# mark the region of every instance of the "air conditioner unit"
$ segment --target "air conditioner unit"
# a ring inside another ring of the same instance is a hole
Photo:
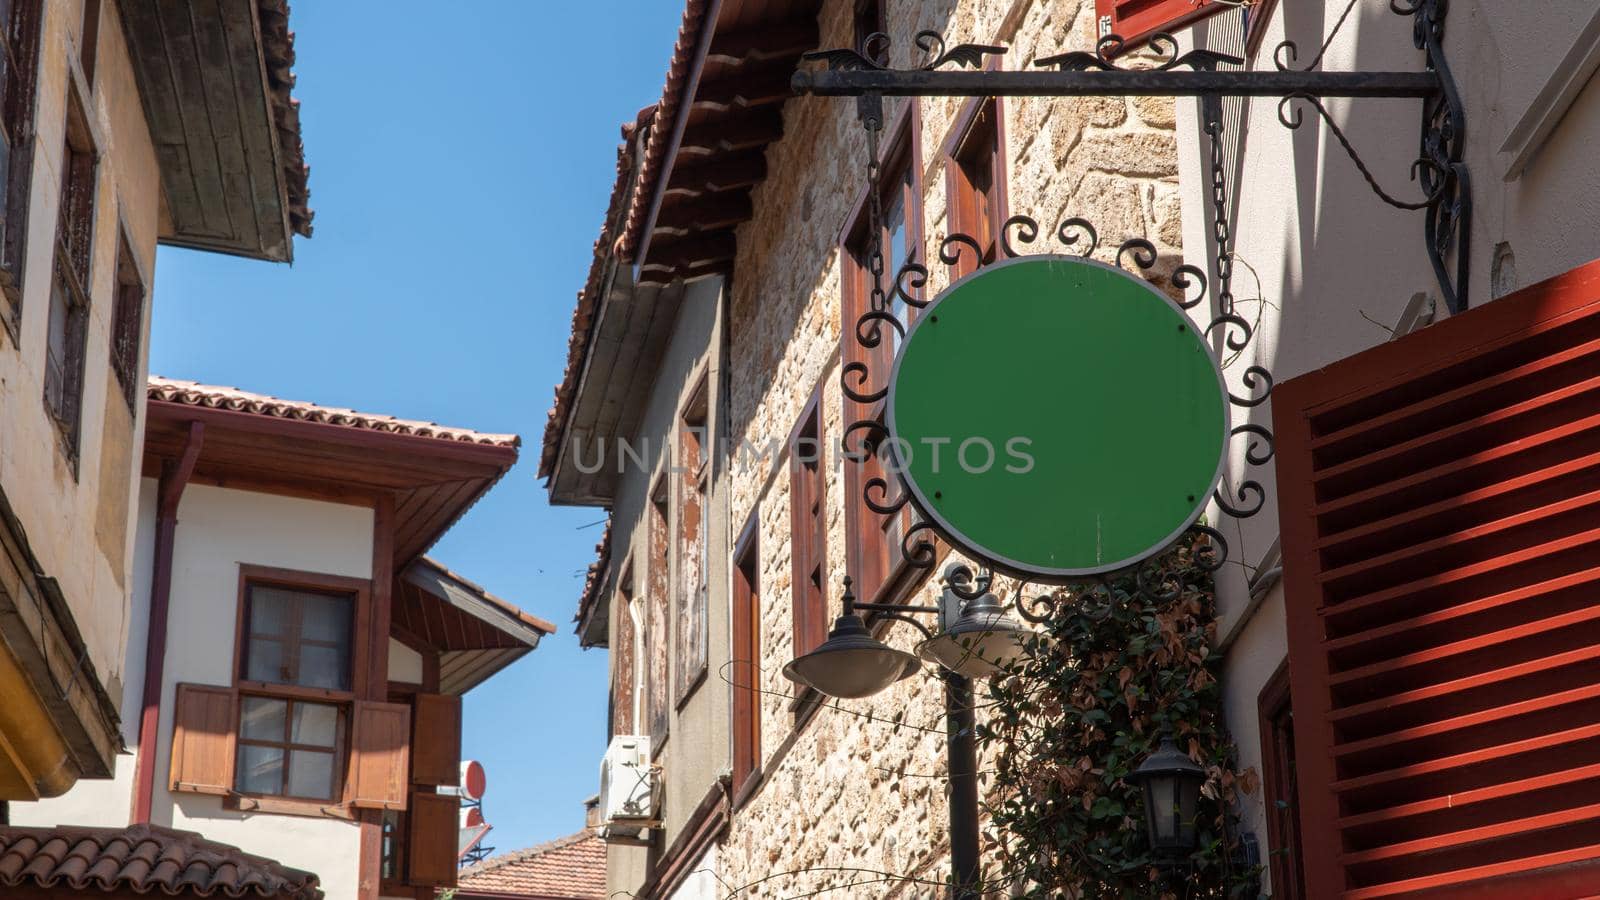
[[[642,830],[659,826],[659,768],[651,764],[650,736],[615,736],[608,747],[600,768],[600,808],[604,837],[638,837]]]

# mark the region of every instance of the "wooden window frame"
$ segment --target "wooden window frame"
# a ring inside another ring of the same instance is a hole
[[[1172,33],[1199,20],[1236,7],[1231,3],[1218,0],[1109,0],[1095,0],[1096,40],[1114,32],[1124,40],[1123,52],[1145,44],[1154,34],[1161,32]],[[1138,7],[1126,15],[1119,14],[1119,8],[1125,11],[1137,3]]]
[[[235,715],[243,717],[243,697],[251,696],[324,703],[340,707],[340,749],[334,761],[335,787],[333,799],[325,800],[241,792],[237,789],[239,775],[236,762],[233,789],[223,804],[232,809],[324,817],[354,818],[351,802],[352,729],[356,699],[366,695],[368,641],[361,639],[369,631],[372,618],[370,580],[274,567],[240,564],[232,667],[234,688],[240,698]],[[353,596],[350,660],[351,689],[343,691],[253,681],[244,677],[245,652],[248,640],[248,598],[252,584],[322,592],[348,593]],[[235,723],[236,743],[243,732],[239,722]]]
[[[702,364],[675,416],[679,497],[676,507],[678,515],[673,534],[678,563],[674,594],[676,662],[673,679],[675,709],[681,710],[707,677],[709,658],[709,492],[712,464],[708,367]],[[692,657],[696,648],[689,646],[689,621],[698,612],[700,628],[699,658]],[[697,559],[694,585],[689,584],[689,567],[692,553]]]
[[[1009,213],[1008,176],[1003,99],[995,97],[969,99],[964,105],[942,146],[941,155],[945,171],[948,232],[965,234],[979,242],[981,259],[973,259],[970,248],[958,248],[959,255],[951,278],[960,278],[997,259],[1001,253],[1001,235]],[[979,164],[988,164],[989,188],[980,190],[973,180]],[[982,215],[977,201],[981,195],[986,201],[987,216]]]
[[[83,0],[83,14],[79,36],[79,60],[82,72],[92,90],[98,52],[100,25],[103,4],[101,0]]]
[[[131,413],[137,411],[143,347],[145,310],[148,293],[148,280],[135,253],[128,229],[119,215],[118,244],[114,301],[109,350],[111,366]]]
[[[611,674],[611,714],[608,724],[608,740],[619,735],[636,735],[641,733],[639,727],[644,713],[640,685],[642,630],[636,611],[636,588],[633,562],[630,555],[619,569],[621,573],[612,591],[612,620],[610,630],[610,641],[615,644],[621,636],[628,646],[625,672],[614,654]],[[626,680],[627,729],[618,729],[617,693]]]
[[[733,592],[730,620],[731,646],[729,675],[732,691],[732,788],[735,808],[742,806],[763,779],[761,726],[762,712],[761,671],[761,609],[759,527],[759,505],[751,513],[735,545],[732,557]]]
[[[856,593],[863,602],[888,602],[904,589],[909,567],[899,542],[914,524],[909,504],[894,517],[877,515],[865,503],[864,486],[876,476],[889,480],[891,492],[901,489],[884,469],[881,460],[875,457],[862,462],[846,459],[843,471],[847,566],[855,582]],[[867,363],[875,388],[886,382],[894,354],[887,341],[874,350],[859,346],[855,324],[870,303],[871,284],[862,242],[868,241],[869,187],[863,188],[839,235],[839,251],[843,269],[841,357],[845,364]],[[900,190],[904,207],[906,257],[921,259],[926,247],[923,200],[924,191],[920,109],[915,98],[907,98],[888,133],[881,152],[883,197]],[[845,423],[885,417],[885,400],[869,405],[842,398]],[[885,289],[893,296],[895,276],[906,260],[885,259]],[[870,524],[886,534],[882,540],[868,541],[862,536]],[[915,307],[904,309],[907,327],[915,318]]]
[[[99,155],[85,104],[75,85],[69,83],[62,157],[62,183],[54,249],[53,278],[49,312],[43,394],[44,408],[57,429],[59,447],[76,473],[81,433],[91,298],[90,292],[97,198]],[[56,360],[51,349],[59,330],[63,357]],[[66,320],[58,322],[58,308]]]
[[[796,657],[815,649],[826,639],[829,620],[827,546],[827,435],[822,413],[822,386],[820,382],[802,410],[788,441],[790,480],[793,648]],[[816,450],[802,453],[803,442],[811,442]]]
[[[34,139],[37,129],[38,88],[43,32],[43,0],[13,0],[11,21],[0,23],[0,52],[11,59],[10,71],[16,74],[0,83],[0,129],[4,129],[9,150],[9,169],[0,173],[0,188],[4,193],[4,216],[0,236],[0,297],[8,308],[0,309],[0,319],[14,346],[18,345],[23,308],[23,289],[34,156]]]
[[[869,50],[880,51],[884,48],[866,48],[866,40],[876,33],[888,33],[886,0],[855,0],[852,12],[852,31],[853,43],[852,48],[864,54]]]
[[[644,721],[638,723],[640,733],[651,736],[651,758],[658,757],[670,737],[672,705],[670,699],[672,680],[671,651],[671,615],[672,605],[671,556],[673,525],[670,502],[670,485],[665,472],[661,472],[651,481],[652,487],[647,497],[647,551],[646,584],[643,592],[644,634],[642,677]],[[657,681],[652,662],[659,648],[662,659],[661,681]]]
[[[1292,704],[1288,661],[1285,660],[1267,682],[1258,696],[1258,719],[1263,767],[1263,791],[1268,829],[1268,863],[1274,900],[1303,900],[1305,893],[1301,824],[1295,774],[1295,751],[1292,726]]]
[[[236,761],[235,791],[239,796],[254,799],[268,798],[294,804],[314,804],[320,807],[339,803],[345,792],[345,767],[340,764],[349,754],[351,725],[346,704],[324,700],[314,700],[261,693],[251,689],[240,690],[238,701],[240,724],[235,738],[236,750],[248,746],[275,748],[284,752],[284,763],[281,775],[282,793],[245,792],[237,788],[239,774]],[[312,752],[331,756],[330,796],[325,798],[289,794],[289,754],[294,751]],[[332,747],[294,743],[292,737],[294,707],[301,705],[333,707],[336,716],[335,737]],[[253,699],[285,703],[284,733],[281,741],[246,737],[242,726],[245,703]]]

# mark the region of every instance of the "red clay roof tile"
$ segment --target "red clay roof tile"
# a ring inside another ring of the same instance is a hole
[[[272,860],[245,853],[236,847],[211,841],[198,834],[150,825],[136,825],[125,828],[100,828],[65,826],[52,828],[0,826],[0,888],[29,887],[52,891],[126,891],[188,897],[267,898],[274,900],[322,900],[317,874],[283,866]]]
[[[466,900],[478,892],[503,896],[507,895],[566,900],[599,900],[606,897],[606,846],[596,833],[586,830],[550,842],[490,859],[464,869],[459,873],[457,896]]]

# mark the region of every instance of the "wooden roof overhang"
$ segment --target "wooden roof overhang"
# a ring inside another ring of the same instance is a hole
[[[586,289],[580,294],[567,366],[544,438],[540,474],[547,478],[553,504],[610,506],[621,477],[616,461],[616,442],[634,435],[676,319],[686,282],[731,271],[738,226],[752,217],[752,190],[768,176],[765,149],[783,134],[782,106],[792,94],[789,81],[802,53],[818,45],[820,0],[688,0],[662,99],[626,129],[616,183]],[[581,448],[586,463],[592,463],[602,440],[610,458],[596,473],[579,472],[573,448]]]
[[[167,244],[279,262],[293,261],[293,235],[311,236],[311,217],[297,102],[290,97],[294,52],[286,0],[243,0],[221,3],[192,0],[122,0],[118,4],[165,189],[160,239]]]
[[[392,630],[440,654],[440,692],[461,695],[536,648],[541,638],[556,631],[551,623],[530,615],[424,556],[407,568],[397,580],[393,593]]]
[[[517,446],[383,431],[149,398],[143,470],[148,477],[159,476],[163,461],[181,458],[192,421],[204,425],[204,434],[192,481],[207,484],[368,506],[387,493],[395,499],[395,565],[398,572],[417,559],[511,468],[518,456]]]

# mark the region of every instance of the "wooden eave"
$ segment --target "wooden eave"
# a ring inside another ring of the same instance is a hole
[[[205,425],[204,437],[192,480],[199,483],[368,506],[385,493],[395,497],[395,567],[400,571],[420,556],[517,461],[517,447],[395,433],[149,399],[143,469],[146,476],[157,477],[164,462],[182,455],[191,421]]]
[[[142,101],[160,167],[165,199],[160,240],[167,244],[279,262],[293,261],[293,233],[309,234],[309,214],[304,208],[304,166],[299,157],[298,114],[287,97],[287,86],[271,84],[268,70],[287,70],[282,51],[268,54],[257,0],[121,0],[119,5]]]
[[[601,305],[562,445],[548,483],[552,504],[610,506],[620,482],[619,441],[634,439],[642,422],[654,381],[672,334],[686,292],[684,283],[632,285],[621,269]],[[595,472],[597,458],[603,448],[605,456]]]
[[[391,632],[418,649],[425,648],[439,656],[440,692],[461,695],[536,648],[542,636],[555,632],[553,625],[528,614],[424,557],[411,565],[396,580],[392,594]]]
[[[792,95],[790,80],[802,53],[818,45],[817,0],[721,0],[710,28],[703,34],[685,90],[686,109],[680,109],[681,121],[657,122],[655,128],[674,132],[651,136],[667,143],[647,190],[634,198],[635,210],[623,246],[633,252],[633,271],[639,284],[663,284],[730,271],[736,249],[735,230],[752,216],[750,190],[766,177],[765,148],[783,136],[782,106]]]

